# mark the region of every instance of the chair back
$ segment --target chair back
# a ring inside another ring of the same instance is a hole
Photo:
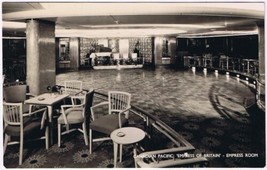
[[[125,110],[125,109],[130,107],[131,98],[131,94],[126,92],[116,91],[110,91],[108,92],[109,108],[109,114],[111,114],[115,112],[119,112]]]
[[[119,60],[120,58],[119,53],[114,53],[113,56],[114,60]]]
[[[20,125],[22,121],[20,120],[23,120],[23,110],[22,106],[23,108],[23,103],[8,103],[4,102],[3,105],[3,110],[4,110],[3,114],[4,120],[7,126],[8,125]]]
[[[227,56],[225,55],[220,55],[220,59],[227,59]]]
[[[91,109],[90,108],[92,107],[94,94],[94,90],[92,90],[88,92],[85,97],[85,116],[87,117],[91,117]]]
[[[132,55],[131,56],[133,61],[136,61],[137,59],[137,53],[132,53]]]
[[[123,53],[123,59],[128,59],[128,53]]]
[[[27,85],[13,85],[15,86],[11,86],[5,87],[3,89],[3,93],[5,102],[11,103],[15,103],[24,102],[26,99]]]
[[[205,54],[204,57],[206,59],[211,59],[212,58],[212,54],[208,53],[209,54]]]
[[[64,92],[67,94],[71,94],[69,95],[76,94],[78,92],[82,91],[83,85],[82,86],[82,81],[70,80],[71,81],[66,81],[64,82],[65,90]]]

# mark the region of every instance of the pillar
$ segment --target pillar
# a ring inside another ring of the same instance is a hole
[[[265,61],[264,40],[265,35],[264,30],[264,24],[265,23],[261,22],[259,23],[258,24],[258,35],[259,47],[258,45],[259,51],[258,49],[259,53],[259,77],[258,77],[260,81],[261,82],[265,82]]]
[[[155,65],[161,65],[162,63],[162,52],[163,48],[162,50],[163,42],[163,38],[161,37],[155,37],[154,42],[154,53],[155,61]]]
[[[55,71],[56,65],[55,60],[56,62],[55,55],[55,24],[51,22],[46,21],[34,20],[28,20],[27,23],[26,33],[27,39],[27,46],[26,50],[27,62],[27,76],[26,81],[29,87],[31,93],[37,95],[41,93],[47,92],[47,86],[51,86],[55,85],[56,81],[56,76]]]
[[[175,64],[177,47],[176,44],[176,38],[174,37],[170,38],[169,39],[168,44],[169,42],[168,46],[169,50],[168,49],[171,59],[171,63],[169,63],[174,65]]]
[[[79,38],[75,37],[71,37],[73,38],[70,38],[69,49],[70,63],[70,67],[72,70],[76,70],[77,71],[79,67],[80,62],[79,47]]]
[[[152,37],[151,41],[152,39],[151,44],[151,48],[152,52],[151,50],[152,56],[151,55],[152,58],[151,60],[153,68],[155,65],[155,52],[154,54],[155,48],[155,37]]]

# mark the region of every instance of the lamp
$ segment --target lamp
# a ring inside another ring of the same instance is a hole
[[[50,87],[52,86],[47,86],[47,90],[52,92],[53,93],[60,93],[60,91],[61,87],[57,85],[53,85],[55,86]]]

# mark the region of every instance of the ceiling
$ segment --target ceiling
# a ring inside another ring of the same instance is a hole
[[[3,36],[25,36],[26,24],[26,20],[31,19],[37,19],[49,21],[56,23],[56,37],[91,37],[95,38],[122,37],[157,36],[194,37],[226,36],[241,35],[246,35],[257,34],[257,23],[264,23],[264,2],[252,3],[254,2],[246,2],[240,3],[236,2],[224,3],[198,3],[194,2],[188,3],[175,2],[169,3],[154,3],[150,2],[144,3],[139,2],[131,3],[82,3],[58,2],[60,3],[12,2],[2,2]]]

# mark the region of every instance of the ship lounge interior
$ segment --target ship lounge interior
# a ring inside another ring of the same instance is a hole
[[[184,167],[195,168],[199,167],[218,168],[261,168],[266,166],[265,97],[265,19],[265,1],[249,2],[133,2],[75,2],[71,1],[61,2],[7,2],[2,2],[2,89],[3,95],[0,127],[2,147],[0,151],[2,168],[155,168]]]

